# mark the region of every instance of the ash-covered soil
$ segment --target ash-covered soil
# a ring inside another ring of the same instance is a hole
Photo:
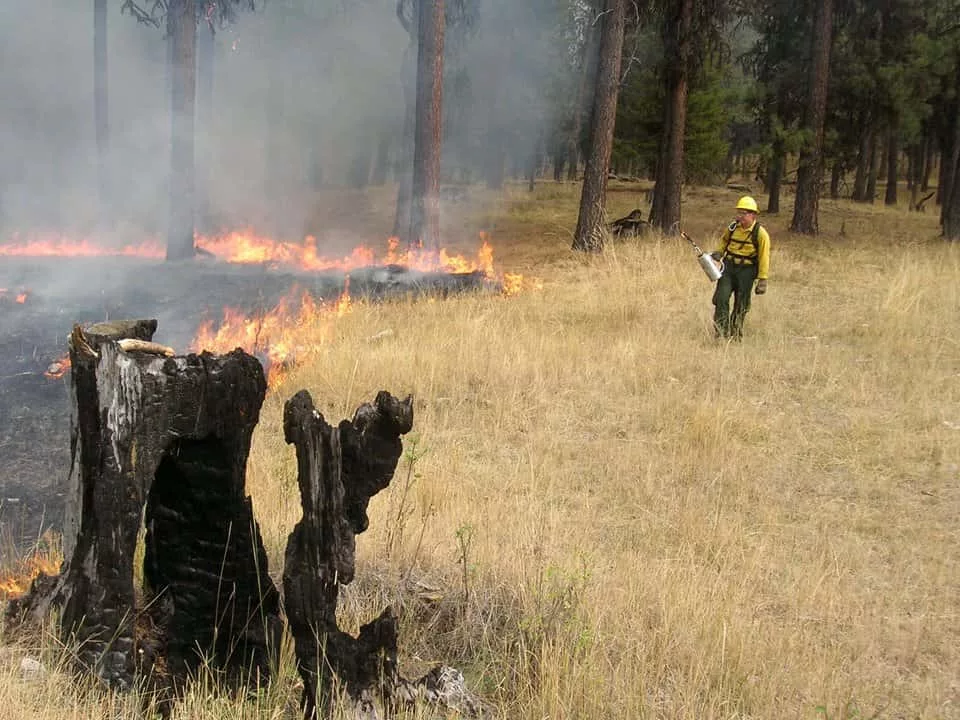
[[[43,373],[66,354],[66,339],[74,324],[124,319],[155,318],[159,321],[155,340],[185,355],[200,324],[208,318],[219,322],[224,307],[239,308],[249,314],[270,310],[296,286],[311,293],[317,299],[334,300],[343,292],[345,280],[343,272],[304,273],[253,266],[231,265],[207,259],[175,264],[136,258],[0,258],[0,263],[0,321],[0,542],[11,542],[23,548],[48,528],[59,529],[63,515],[63,492],[69,470],[70,374],[54,380]],[[378,298],[427,293],[440,295],[482,289],[495,289],[478,274],[423,273],[390,266],[350,271],[349,290],[353,298]],[[25,303],[15,301],[21,291],[27,294]]]

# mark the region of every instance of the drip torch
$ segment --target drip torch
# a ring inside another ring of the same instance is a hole
[[[680,231],[680,235],[690,243],[698,257],[698,261],[708,278],[712,281],[716,281],[723,275],[724,265],[722,260],[715,260],[709,253],[705,253],[685,232]]]

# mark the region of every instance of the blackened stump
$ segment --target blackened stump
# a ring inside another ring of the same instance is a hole
[[[8,624],[43,618],[53,605],[60,608],[60,631],[64,641],[75,645],[79,662],[114,687],[130,688],[139,669],[149,670],[154,660],[162,657],[174,684],[202,665],[222,672],[225,680],[257,682],[268,675],[281,630],[279,595],[268,574],[266,555],[245,489],[245,466],[267,385],[259,361],[239,349],[221,357],[207,353],[169,358],[123,351],[116,341],[126,338],[151,340],[157,321],[136,321],[74,329],[70,341],[74,411],[69,483],[64,534],[64,563],[57,578],[41,578],[26,597],[8,606]],[[134,556],[142,518],[146,525],[144,572],[148,619],[142,617],[134,584]]]
[[[334,429],[316,409],[309,393],[301,390],[284,407],[284,438],[296,448],[303,517],[288,539],[283,576],[284,604],[295,647],[297,666],[304,683],[302,707],[306,719],[318,717],[318,707],[328,704],[336,680],[357,704],[357,717],[377,717],[374,700],[393,706],[414,705],[419,702],[439,705],[464,717],[485,717],[488,707],[467,689],[461,672],[446,665],[436,666],[415,682],[402,678],[398,669],[397,620],[389,606],[371,623],[361,626],[357,639],[338,629],[336,618],[339,585],[352,582],[355,571],[355,537],[369,526],[366,510],[371,497],[389,485],[402,452],[400,437],[412,428],[412,398],[400,401],[382,390],[373,402],[359,406],[352,421],[343,421]]]
[[[397,626],[390,607],[375,620],[362,628],[357,639],[338,629],[336,618],[339,585],[351,583],[355,570],[355,536],[368,527],[366,509],[370,498],[389,484],[402,452],[400,437],[412,428],[412,398],[401,401],[381,390],[373,404],[364,404],[356,411],[353,422],[343,421],[333,429],[315,409],[309,392],[301,391],[286,403],[284,411],[285,440],[296,447],[303,517],[288,539],[283,577],[284,603],[295,646],[298,669],[304,681],[303,707],[306,718],[315,716],[318,696],[322,704],[331,692],[334,673],[354,700],[367,703],[373,696],[390,696],[397,684]]]

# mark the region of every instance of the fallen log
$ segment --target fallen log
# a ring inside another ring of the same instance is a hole
[[[164,668],[165,679],[175,688],[201,667],[213,667],[230,684],[256,683],[268,678],[282,631],[278,591],[269,577],[266,554],[245,488],[245,468],[252,435],[267,388],[261,363],[240,349],[220,357],[209,353],[174,357],[122,350],[122,345],[140,348],[151,342],[157,323],[153,319],[73,328],[68,346],[72,370],[73,431],[63,540],[64,562],[57,577],[40,576],[27,595],[7,605],[7,628],[43,620],[54,607],[60,610],[58,631],[63,642],[76,649],[76,661],[111,686],[127,690],[139,676],[151,676],[155,662]],[[145,525],[144,598],[134,583],[134,560],[138,534]]]
[[[611,234],[615,237],[626,237],[641,236],[650,231],[650,225],[643,217],[643,211],[639,209],[635,209],[626,216],[609,223],[608,228]]]
[[[423,701],[438,704],[469,717],[480,717],[485,711],[484,704],[467,691],[461,674],[453,668],[438,665],[416,682],[404,679],[399,673],[396,618],[389,606],[375,620],[361,627],[356,639],[338,628],[336,614],[340,584],[349,584],[355,575],[355,536],[368,528],[366,509],[370,498],[389,484],[403,450],[400,437],[411,429],[413,419],[412,398],[401,401],[382,390],[373,402],[359,406],[352,421],[341,421],[337,427],[330,426],[314,406],[310,393],[301,390],[284,405],[284,439],[296,448],[299,485],[303,515],[288,539],[283,576],[284,606],[294,640],[298,671],[304,682],[301,704],[305,718],[311,719],[330,703],[337,682],[356,703],[358,717],[376,717],[376,702],[387,706],[408,705]]]

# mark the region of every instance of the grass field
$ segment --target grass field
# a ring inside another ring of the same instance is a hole
[[[543,288],[511,298],[472,296],[432,302],[360,303],[337,323],[334,340],[267,398],[250,459],[248,485],[277,579],[287,535],[300,516],[293,451],[282,440],[281,404],[299,388],[308,388],[328,420],[337,421],[381,389],[415,397],[415,423],[393,485],[370,503],[371,530],[358,538],[358,578],[344,590],[340,625],[353,633],[391,601],[402,611],[401,659],[407,675],[440,661],[463,668],[470,685],[509,719],[576,718],[960,718],[960,247],[939,240],[936,214],[823,200],[817,239],[788,234],[789,213],[762,219],[773,236],[769,292],[755,300],[741,344],[712,339],[710,285],[684,241],[655,237],[613,244],[600,256],[581,257],[568,251],[578,202],[575,186],[546,184],[531,195],[516,187],[497,197],[483,195],[448,228],[456,244],[487,230],[502,268],[540,277]],[[138,700],[77,687],[56,671],[28,681],[21,677],[20,660],[27,653],[55,669],[64,655],[51,640],[40,647],[7,647],[0,658],[0,718],[135,718]],[[295,718],[298,688],[288,648],[277,681],[256,698],[222,698],[200,683],[176,710],[177,718]],[[737,193],[721,189],[690,189],[684,201],[685,229],[706,247],[730,219]],[[639,191],[625,185],[610,192],[611,218],[642,204]]]

